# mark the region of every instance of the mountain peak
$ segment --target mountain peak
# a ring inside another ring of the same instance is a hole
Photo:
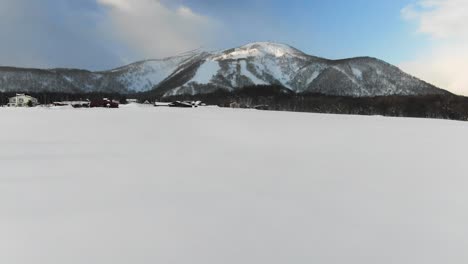
[[[249,57],[268,56],[272,56],[277,58],[287,56],[299,56],[304,55],[302,52],[288,45],[279,43],[269,42],[254,42],[242,46],[237,48],[225,50],[216,55],[214,59],[216,60],[233,59],[244,59]]]
[[[280,57],[285,55],[288,54],[294,54],[299,52],[303,53],[298,50],[286,44],[270,42],[253,42],[240,47],[237,49],[244,50],[257,50],[264,53],[275,55],[276,57]]]

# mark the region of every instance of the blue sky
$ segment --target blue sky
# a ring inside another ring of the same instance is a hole
[[[112,68],[143,59],[165,57],[201,47],[209,50],[230,48],[254,41],[269,41],[287,43],[309,54],[334,59],[361,56],[370,56],[379,58],[401,67],[406,71],[442,87],[468,94],[468,78],[462,69],[468,66],[468,4],[466,0],[257,0],[35,0],[0,0],[0,65],[27,67],[73,67],[100,70]],[[458,71],[449,66],[456,64]]]
[[[176,4],[184,4],[203,14],[208,15],[224,22],[233,33],[231,38],[223,41],[226,46],[233,46],[259,39],[286,42],[304,51],[317,55],[332,58],[338,58],[368,55],[382,58],[393,63],[397,63],[409,59],[416,50],[426,45],[423,35],[414,34],[414,26],[403,19],[400,13],[402,8],[415,1],[401,0],[356,0],[352,1],[346,0],[306,0],[291,0],[287,1],[275,0],[271,1],[263,0],[218,1],[212,0],[201,1],[197,0],[178,0]]]
[[[161,4],[171,10],[176,10],[182,6],[188,7],[196,14],[210,19],[218,28],[206,42],[197,41],[193,48],[200,46],[207,49],[220,49],[232,47],[255,41],[275,41],[289,44],[314,55],[332,58],[339,58],[357,56],[372,56],[381,58],[395,64],[410,59],[416,50],[425,45],[424,36],[413,33],[411,24],[401,18],[400,10],[414,1],[404,0],[330,0],[326,1],[320,0],[245,0],[231,1],[209,0],[161,0]],[[106,8],[97,0],[45,0],[40,4],[25,4],[18,7],[25,9],[24,16],[44,16],[33,23],[27,23],[28,18],[24,17],[27,25],[18,25],[18,31],[26,31],[25,27],[38,28],[29,35],[10,40],[13,47],[17,45],[24,46],[24,41],[35,42],[35,52],[58,53],[50,58],[51,62],[43,62],[48,66],[98,68],[115,67],[119,64],[141,59],[145,56],[156,57],[174,55],[166,52],[139,53],[137,49],[120,43],[108,35],[91,32],[93,28],[99,27],[105,17]],[[36,62],[27,63],[19,61],[18,66],[43,66]],[[70,60],[65,59],[72,48],[80,57],[70,56]],[[57,61],[58,65],[53,65],[55,56],[63,58]],[[0,0],[5,1],[29,2],[25,0]],[[39,15],[30,9],[40,9]],[[79,40],[84,38],[93,40],[83,42]],[[158,31],[147,33],[158,35]],[[16,64],[10,57],[9,62]],[[151,25],[145,25],[150,31]],[[56,46],[66,46],[71,48],[65,48]],[[7,24],[13,21],[3,21]],[[99,61],[92,60],[99,57]]]

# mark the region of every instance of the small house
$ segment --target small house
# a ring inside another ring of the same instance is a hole
[[[202,106],[206,106],[206,104],[205,104],[200,101],[176,101],[171,103],[167,106],[172,107],[190,108],[196,108]],[[157,106],[159,105],[154,104]]]
[[[195,107],[189,102],[183,101],[176,101],[169,104],[169,107],[173,107],[186,108],[191,108]]]
[[[171,104],[172,103],[166,102],[155,102],[154,105],[156,107],[169,107]]]
[[[232,108],[240,108],[240,104],[236,102],[233,102],[229,104],[229,107]]]
[[[11,107],[30,107],[37,106],[38,104],[38,100],[35,98],[31,96],[24,94],[16,94],[16,96],[9,98],[8,106]]]
[[[253,109],[260,110],[269,110],[269,106],[267,105],[257,105],[253,107],[255,108]]]
[[[114,100],[110,100],[106,98],[99,100],[92,100],[90,103],[90,107],[93,108],[97,107],[110,108],[119,108],[119,104],[118,102]]]

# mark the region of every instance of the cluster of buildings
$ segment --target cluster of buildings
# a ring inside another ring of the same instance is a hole
[[[62,101],[53,103],[54,106],[70,106],[76,108],[93,108],[97,107],[112,108],[119,108],[120,101],[113,100],[106,98],[96,100],[76,101]],[[37,99],[31,96],[24,94],[16,94],[16,96],[9,98],[7,106],[10,107],[36,107],[39,103]],[[173,102],[155,102],[153,106],[160,107],[171,107],[190,108],[194,108],[207,105],[200,101],[175,101]],[[263,105],[252,107],[248,107],[240,104],[236,102],[234,102],[224,107],[237,108],[252,108],[260,110],[267,110],[269,106]],[[126,99],[127,103],[137,103],[140,102],[136,99]],[[151,104],[150,102],[146,101],[142,104]]]
[[[53,103],[54,106],[71,106],[75,108],[105,107],[110,108],[118,108],[120,103],[119,101],[107,99],[107,98],[97,100],[75,101],[62,101]],[[29,95],[23,94],[17,94],[13,97],[9,97],[7,105],[9,107],[34,107],[39,105],[39,100]]]
[[[120,101],[113,100],[106,98],[101,99],[81,101],[61,101],[52,103],[55,106],[70,106],[76,108],[93,108],[97,107],[112,108],[119,108]],[[9,98],[7,106],[10,107],[34,107],[40,104],[37,99],[31,96],[24,94],[16,94],[16,96]],[[176,102],[164,103],[156,102],[153,106],[160,107],[188,107],[193,108],[207,105],[199,101],[174,101]],[[126,99],[127,103],[137,103],[140,102],[136,99]],[[151,103],[146,100],[143,104],[151,105]]]

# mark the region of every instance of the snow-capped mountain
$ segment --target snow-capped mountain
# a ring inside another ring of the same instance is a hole
[[[181,55],[160,60],[152,60],[142,61],[109,71],[98,72],[70,69],[53,69],[45,70],[4,67],[0,69],[0,91],[15,91],[36,92],[45,91],[68,92],[112,92],[125,93],[153,91],[158,94],[168,96],[173,95],[207,93],[220,89],[231,91],[241,88],[256,85],[280,85],[294,92],[303,92],[362,97],[369,96],[442,94],[446,92],[403,72],[396,67],[377,59],[366,57],[338,60],[329,60],[308,55],[288,45],[265,42],[257,42],[237,48],[215,52],[193,51]]]
[[[150,60],[138,62],[119,68],[113,70],[100,72],[92,72],[84,70],[70,69],[50,69],[46,70],[17,68],[9,67],[0,67],[0,91],[13,91],[36,92],[48,91],[49,92],[65,92],[69,93],[78,92],[109,92],[126,93],[148,91],[152,89],[172,73],[185,61],[196,55],[194,54],[182,54],[184,55],[158,60]]]

